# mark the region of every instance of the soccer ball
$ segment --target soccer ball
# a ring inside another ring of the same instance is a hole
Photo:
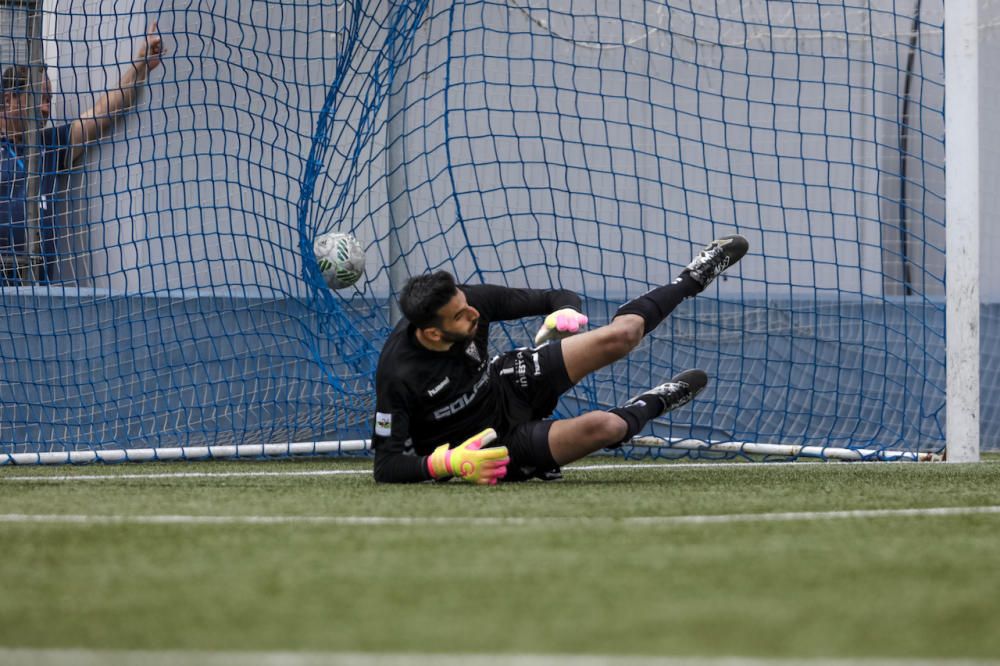
[[[317,236],[313,248],[316,259],[326,284],[333,289],[342,289],[355,284],[364,272],[365,264],[365,252],[361,245],[351,233],[331,232]]]

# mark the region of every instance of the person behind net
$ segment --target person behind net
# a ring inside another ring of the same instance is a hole
[[[47,126],[51,110],[51,84],[43,66],[40,86],[33,92],[30,67],[26,65],[13,65],[6,68],[0,77],[0,96],[0,202],[0,284],[19,285],[27,274],[31,276],[23,282],[52,279],[56,261],[56,212],[53,204],[56,196],[58,177],[73,167],[88,145],[108,134],[117,116],[134,105],[141,85],[160,64],[165,51],[155,20],[137,45],[132,62],[122,75],[118,84],[100,97],[94,107],[71,123],[55,126]],[[41,264],[36,266],[32,259],[33,248],[28,247],[29,154],[33,148],[39,152],[38,224],[40,228]],[[41,123],[41,128],[29,146],[30,129],[33,123]]]
[[[410,278],[400,293],[399,304],[405,317],[390,334],[382,350],[376,372],[376,410],[373,441],[375,481],[400,483],[457,478],[484,485],[535,478],[559,478],[560,467],[601,449],[627,442],[654,418],[690,402],[709,382],[703,370],[687,370],[614,409],[558,420],[549,420],[561,396],[587,375],[626,356],[682,302],[704,290],[721,273],[742,258],[748,250],[748,240],[734,234],[713,241],[672,281],[620,306],[609,325],[580,333],[587,322],[578,295],[568,290],[517,289],[490,285],[457,285],[449,273],[442,271]],[[487,360],[490,323],[548,314],[531,348],[520,348]]]

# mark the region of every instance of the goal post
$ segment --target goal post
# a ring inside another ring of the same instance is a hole
[[[0,290],[0,464],[323,454],[359,450],[372,432],[374,372],[382,342],[400,317],[395,298],[408,276],[445,268],[461,281],[577,291],[594,326],[609,322],[619,304],[672,279],[711,238],[740,232],[752,243],[748,256],[697,298],[688,300],[628,358],[585,379],[560,402],[557,417],[613,407],[690,366],[706,369],[711,383],[693,404],[652,424],[629,454],[801,456],[968,461],[1000,446],[1000,351],[1000,293],[986,248],[1000,239],[985,227],[1000,153],[978,116],[1000,98],[990,86],[995,4],[936,0],[787,0],[415,0],[322,3],[280,0],[123,8],[111,0],[0,3],[0,58],[5,66],[27,61],[28,7],[42,11],[45,59],[54,94],[49,129],[77,119],[116,86],[154,18],[168,53],[110,132],[69,169],[44,159],[19,172],[16,159],[0,158],[10,184],[32,176],[45,195],[0,198],[0,260],[22,243],[16,206],[39,204],[40,227],[44,280],[5,275]],[[355,287],[327,289],[311,252],[317,235],[337,230],[353,233],[367,250],[367,272]],[[496,325],[491,352],[528,344],[539,320]]]
[[[949,306],[946,335],[947,345],[947,459],[952,462],[974,462],[979,460],[981,419],[980,408],[980,284],[983,274],[981,267],[981,236],[980,143],[982,139],[980,120],[980,27],[978,2],[946,2],[945,37],[947,172],[947,302]]]

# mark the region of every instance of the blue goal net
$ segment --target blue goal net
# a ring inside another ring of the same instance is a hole
[[[562,400],[557,417],[610,408],[685,368],[703,368],[711,383],[695,403],[653,424],[648,432],[665,441],[782,443],[871,450],[942,451],[945,433],[945,187],[943,2],[546,0],[333,2],[285,0],[132,4],[40,0],[0,4],[0,58],[4,73],[0,208],[0,368],[0,463],[22,454],[150,450],[197,457],[226,446],[304,444],[367,439],[374,414],[373,375],[382,343],[396,318],[395,298],[407,276],[446,268],[462,282],[573,289],[582,295],[593,326],[606,324],[621,303],[673,278],[709,240],[735,232],[750,239],[750,255],[701,295],[686,302],[628,358],[588,377]],[[366,273],[353,287],[329,290],[312,252],[316,237],[331,231],[352,232],[366,251]],[[984,373],[983,447],[1000,445],[1000,390],[995,373]],[[528,344],[540,320],[496,326],[493,352]],[[984,339],[1000,317],[984,304]],[[999,354],[984,344],[984,367],[996,366]]]

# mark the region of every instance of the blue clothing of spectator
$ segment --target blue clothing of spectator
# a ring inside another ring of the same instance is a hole
[[[137,45],[133,59],[124,70],[117,85],[98,97],[95,106],[67,125],[50,128],[45,127],[51,112],[52,88],[45,65],[10,65],[0,75],[0,270],[0,285],[18,286],[52,280],[57,263],[58,213],[55,205],[59,198],[61,176],[77,162],[87,147],[108,134],[116,118],[136,103],[139,87],[147,80],[148,74],[160,65],[165,49],[155,19]],[[38,246],[34,244],[29,228],[35,224],[29,214],[30,191],[29,156],[33,147],[39,151],[38,210]],[[30,130],[36,124],[43,128],[34,133]],[[25,144],[31,140],[35,146]]]
[[[57,260],[57,240],[59,223],[56,204],[60,197],[60,177],[70,169],[70,124],[41,129],[36,135],[41,157],[41,165],[38,184],[38,218],[41,259],[41,275],[35,275],[36,279],[49,280],[53,278]],[[18,255],[26,258],[32,251],[29,242],[28,227],[30,223],[28,210],[29,188],[29,147],[6,137],[0,137],[0,251],[9,256]],[[16,273],[8,266],[7,282],[17,282]]]

